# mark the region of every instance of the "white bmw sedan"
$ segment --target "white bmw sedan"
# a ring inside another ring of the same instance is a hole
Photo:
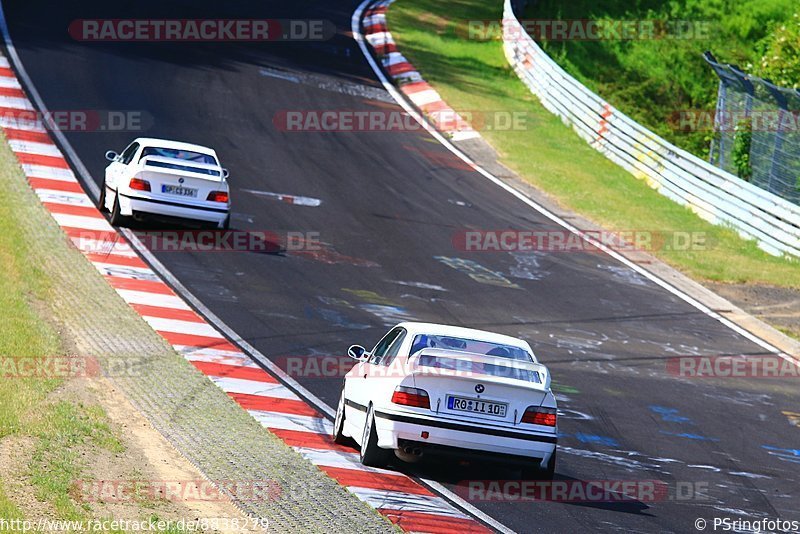
[[[444,455],[461,459],[495,460],[520,466],[525,477],[552,478],[555,470],[557,435],[557,405],[550,387],[549,370],[537,361],[529,344],[517,338],[473,329],[425,323],[405,322],[393,327],[369,353],[363,346],[353,345],[347,352],[357,362],[345,378],[334,425],[333,436],[335,442],[346,445],[352,438],[360,447],[360,457],[364,465],[379,467],[386,465],[394,457],[413,463],[423,456]]]
[[[228,228],[230,217],[229,187],[227,181],[228,171],[221,166],[214,150],[198,145],[160,139],[137,138],[120,154],[110,150],[105,155],[110,162],[105,171],[105,177],[99,200],[100,210],[111,212],[111,224],[124,225],[128,218],[145,219],[187,220],[224,229]]]

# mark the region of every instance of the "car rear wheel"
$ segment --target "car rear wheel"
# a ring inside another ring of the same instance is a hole
[[[121,226],[125,225],[128,221],[128,217],[123,216],[121,213],[119,203],[119,199],[118,194],[115,198],[111,215],[110,219],[110,223],[115,226]]]
[[[360,452],[361,463],[366,466],[373,467],[384,467],[388,462],[391,451],[379,448],[377,444],[377,432],[375,426],[375,419],[373,407],[370,405],[367,412]]]
[[[98,201],[98,208],[101,213],[107,211],[105,204],[106,202],[106,186],[103,182],[100,189],[100,193]]]
[[[556,451],[554,451],[544,469],[541,468],[541,464],[538,462],[532,465],[526,465],[522,467],[522,478],[526,480],[552,480],[555,474],[556,460]]]
[[[333,431],[333,439],[334,443],[341,445],[353,446],[355,444],[353,439],[344,435],[343,430],[345,419],[345,402],[344,389],[343,389],[336,412]]]

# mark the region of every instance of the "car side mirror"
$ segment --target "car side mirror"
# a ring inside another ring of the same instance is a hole
[[[118,155],[115,151],[110,150],[105,153],[105,158],[110,161],[116,161],[119,156]]]
[[[363,361],[367,353],[365,347],[358,345],[352,345],[347,352],[348,356],[358,361]]]
[[[229,176],[229,170],[225,168],[222,169],[222,174],[223,178],[227,179]]]

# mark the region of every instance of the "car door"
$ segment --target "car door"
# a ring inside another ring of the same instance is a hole
[[[106,168],[105,175],[106,183],[112,190],[117,191],[120,182],[126,178],[127,174],[127,168],[133,159],[140,146],[139,143],[134,142],[129,145],[116,160],[112,161]]]
[[[350,403],[346,412],[346,418],[358,429],[363,428],[365,420],[367,406],[373,401],[375,389],[380,387],[381,382],[386,382],[386,380],[381,380],[378,374],[381,370],[380,363],[392,345],[405,329],[399,328],[393,328],[375,346],[367,360],[358,363],[348,375],[345,386],[345,397]]]

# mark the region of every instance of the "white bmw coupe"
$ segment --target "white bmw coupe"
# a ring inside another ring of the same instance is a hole
[[[105,155],[110,162],[105,171],[105,179],[100,195],[99,208],[111,212],[111,224],[124,225],[129,217],[145,219],[189,220],[227,230],[230,219],[229,187],[227,181],[228,171],[221,166],[214,150],[198,145],[160,139],[137,138],[120,154],[110,150]]]
[[[555,470],[557,435],[557,404],[550,387],[550,373],[544,365],[538,363],[529,344],[523,340],[490,332],[436,324],[405,322],[393,327],[370,352],[360,345],[351,345],[347,354],[358,362],[345,377],[334,425],[333,436],[335,443],[346,444],[352,439],[360,446],[361,463],[378,468],[390,462],[393,456],[412,463],[424,456],[445,455],[462,459],[497,460],[521,467],[526,478],[552,478]]]

